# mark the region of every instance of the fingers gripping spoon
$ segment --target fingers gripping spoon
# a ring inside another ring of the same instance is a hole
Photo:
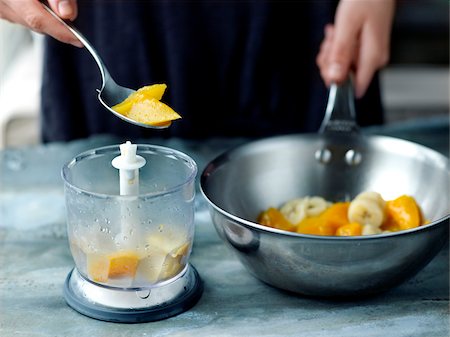
[[[166,123],[158,125],[153,125],[139,122],[119,113],[112,109],[113,106],[125,100],[131,93],[135,92],[135,90],[118,85],[111,76],[104,63],[95,49],[91,44],[70,22],[66,22],[59,17],[56,13],[46,5],[42,4],[45,9],[72,32],[82,43],[91,54],[97,64],[101,74],[102,82],[101,88],[97,89],[98,95],[98,99],[105,108],[116,116],[129,123],[146,128],[161,129],[167,128],[171,123]]]

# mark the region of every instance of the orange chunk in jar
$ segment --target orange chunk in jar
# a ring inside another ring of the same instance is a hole
[[[129,251],[120,251],[115,253],[105,254],[92,254],[88,255],[88,274],[95,282],[107,282],[109,278],[129,277],[133,278],[135,275],[139,261],[139,257],[136,253]]]
[[[120,277],[134,277],[136,272],[137,266],[139,261],[139,257],[136,253],[132,252],[117,252],[109,256],[110,261],[109,272],[108,276],[111,278]]]

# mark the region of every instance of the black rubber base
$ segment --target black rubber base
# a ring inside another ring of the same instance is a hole
[[[191,267],[195,276],[195,281],[192,287],[185,292],[180,296],[171,301],[155,307],[134,309],[126,309],[114,308],[92,303],[84,297],[81,297],[73,292],[69,284],[70,277],[73,271],[69,273],[65,281],[63,292],[66,302],[71,308],[84,315],[99,320],[120,323],[140,323],[156,321],[166,319],[175,316],[192,308],[199,300],[203,292],[203,283],[196,269],[192,265]]]

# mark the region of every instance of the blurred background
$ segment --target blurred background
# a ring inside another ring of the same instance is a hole
[[[386,111],[386,124],[392,124],[434,119],[448,123],[449,109],[449,2],[445,0],[425,0],[421,1],[399,1],[393,26],[390,63],[381,73],[382,96]],[[0,148],[24,146],[39,144],[39,110],[40,100],[39,96],[42,66],[43,36],[29,31],[0,19]]]

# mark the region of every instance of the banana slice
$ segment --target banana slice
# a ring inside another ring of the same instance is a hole
[[[380,228],[370,224],[365,224],[367,225],[363,225],[362,230],[362,235],[373,235],[382,233],[382,231]]]
[[[356,198],[350,203],[348,211],[348,218],[350,222],[356,222],[365,225],[369,224],[378,227],[380,227],[383,222],[384,218],[384,211],[382,207],[374,201],[364,198]]]
[[[307,197],[303,198],[304,207],[306,211],[306,216],[309,217],[317,216],[327,209],[328,205],[328,204],[326,200],[320,197],[315,196],[313,197]]]
[[[297,198],[299,199],[294,199],[287,202],[280,208],[280,211],[287,220],[293,224],[296,224],[303,220],[306,216],[305,202],[304,204],[303,199],[304,198]]]
[[[324,199],[320,197],[315,196],[311,197],[307,197],[294,199],[286,203],[280,208],[280,212],[293,224],[296,224],[302,221],[304,218],[316,216],[320,214],[328,208],[330,204]]]
[[[382,197],[378,192],[370,191],[366,191],[359,194],[354,198],[357,199],[366,199],[374,201],[384,209],[386,204],[385,200]]]

